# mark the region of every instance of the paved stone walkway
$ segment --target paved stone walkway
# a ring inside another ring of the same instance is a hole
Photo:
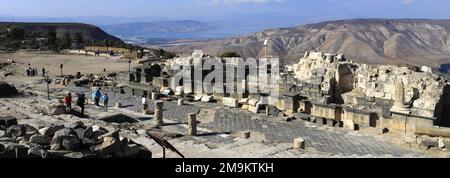
[[[316,128],[309,128],[305,126],[299,121],[286,123],[270,121],[263,119],[255,119],[255,115],[250,113],[226,111],[217,111],[213,122],[207,125],[215,129],[216,127],[238,131],[250,130],[264,133],[266,139],[274,142],[291,143],[296,138],[301,137],[306,139],[306,145],[314,147],[317,151],[347,156],[356,155],[362,156],[367,155],[381,156],[390,155],[398,157],[409,155],[415,155],[415,153],[399,147],[387,142],[378,140],[370,137],[356,136],[346,134],[342,134],[324,130],[320,130]]]
[[[405,156],[409,157],[421,155],[392,144],[392,143],[365,136],[357,136],[332,132],[315,128],[310,128],[305,126],[299,121],[289,123],[276,121],[267,116],[257,115],[238,109],[226,109],[226,107],[219,107],[219,104],[214,104],[188,105],[178,106],[176,102],[165,102],[163,107],[164,111],[164,118],[181,123],[187,123],[187,113],[199,113],[201,107],[213,108],[216,112],[214,116],[214,121],[210,123],[201,123],[200,127],[232,131],[243,131],[250,130],[260,132],[264,134],[267,140],[277,143],[291,143],[296,137],[301,137],[306,139],[306,145],[314,148],[318,151],[337,155],[350,156],[354,155],[363,156],[367,155],[380,156],[391,156],[400,157]],[[142,107],[140,102],[141,98],[132,96],[119,94],[108,92],[111,106],[119,101],[129,110],[136,112],[141,112]],[[75,92],[86,92],[86,96],[90,98],[90,94],[83,88],[76,87],[70,89]],[[152,111],[154,107],[154,103],[150,101],[149,106]]]

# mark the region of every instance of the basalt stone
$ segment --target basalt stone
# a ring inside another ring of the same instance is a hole
[[[62,149],[72,150],[77,148],[80,146],[80,142],[75,132],[68,128],[64,128],[66,129],[62,129],[56,132],[55,133],[51,142],[51,149],[54,150],[64,150]]]
[[[80,121],[78,121],[74,123],[69,125],[68,128],[72,129],[76,130],[74,129],[81,129],[79,128],[84,129],[88,128],[84,125],[84,123]]]
[[[41,135],[49,137],[52,137],[56,134],[54,133],[60,130],[65,128],[64,127],[63,125],[58,125],[60,126],[53,126],[45,127],[39,130],[39,132]]]
[[[422,141],[420,146],[426,149],[429,149],[434,147],[438,147],[438,141],[432,140],[424,140]]]
[[[79,152],[73,152],[71,153],[65,154],[64,157],[67,158],[71,158],[80,159],[85,157],[83,153]]]
[[[91,126],[93,127],[88,127],[84,132],[84,134],[83,134],[85,138],[94,138],[96,139],[102,135],[106,134],[107,132],[108,134],[108,130],[105,129],[101,127],[97,126]]]
[[[29,142],[32,143],[38,144],[41,145],[49,145],[52,139],[53,138],[41,135],[33,135],[32,137],[31,135]]]
[[[35,156],[41,158],[47,158],[48,154],[47,150],[46,150],[39,146],[35,146],[28,149],[28,155],[31,156]]]
[[[17,89],[13,86],[8,84],[8,83],[0,81],[0,97],[2,97],[18,95],[18,93]]]
[[[0,130],[4,130],[4,131],[9,127],[14,125],[18,125],[17,119],[10,116],[6,116],[8,117],[0,117]]]
[[[26,135],[26,130],[24,126],[22,125],[14,125],[8,128],[7,129],[5,133],[6,138],[7,137],[14,138],[20,137]]]
[[[125,157],[136,157],[140,152],[140,147],[136,144],[129,144],[131,145],[126,145],[122,147],[122,151]]]
[[[74,137],[63,137],[61,146],[65,149],[68,150],[75,150],[79,148],[81,144],[80,140],[78,138]]]
[[[152,152],[145,147],[143,146],[139,146],[140,151],[138,155],[135,157],[140,158],[152,158]]]

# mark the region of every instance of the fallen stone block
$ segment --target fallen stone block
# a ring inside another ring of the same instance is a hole
[[[125,157],[136,157],[140,152],[140,147],[136,144],[128,144],[130,145],[126,145],[122,147],[122,151]]]
[[[74,129],[74,130],[79,128],[84,129],[88,128],[84,125],[84,123],[80,121],[76,121],[78,122],[73,123],[68,126],[68,128],[73,129]]]
[[[50,143],[52,139],[52,137],[49,137],[41,135],[33,135],[32,137],[31,135],[29,142],[32,143],[33,143],[41,145],[50,145]]]
[[[7,129],[5,133],[5,135],[6,137],[15,138],[26,135],[26,130],[24,126],[20,125],[14,125],[8,128]]]
[[[2,97],[18,95],[18,93],[17,89],[13,86],[12,86],[5,82],[0,81],[0,97]]]
[[[140,151],[138,155],[135,157],[140,158],[152,158],[152,152],[145,147],[143,146],[139,146]]]
[[[50,106],[47,110],[47,114],[51,116],[62,115],[62,114],[66,114],[66,106],[62,105],[54,105]]]
[[[36,146],[34,147],[30,147],[32,148],[28,149],[28,155],[31,156],[35,156],[41,158],[47,158],[48,152],[44,149],[42,147]]]
[[[446,148],[445,145],[445,143],[443,139],[438,139],[438,148],[442,148],[440,149],[445,148]]]
[[[70,129],[69,128],[65,128],[55,132],[55,133],[51,142],[51,150],[65,150],[63,149],[72,150],[77,148],[80,146],[80,142],[77,137],[75,133]]]
[[[60,130],[65,128],[64,127],[63,125],[58,125],[60,126],[53,126],[45,127],[39,130],[39,132],[41,135],[49,137],[52,137],[56,134],[54,133]]]
[[[237,99],[229,98],[222,98],[222,103],[223,105],[235,108],[239,107],[239,101]]]
[[[201,95],[198,95],[194,96],[194,101],[201,101],[203,96]]]
[[[427,149],[434,148],[438,147],[438,141],[432,140],[422,140],[420,146],[423,148]]]
[[[212,102],[213,100],[213,96],[209,96],[206,95],[202,96],[201,101],[204,102]]]
[[[98,136],[98,139],[102,139],[106,137],[111,137],[117,140],[120,140],[120,132],[119,130],[115,130],[110,132],[109,132],[100,136],[99,138]]]
[[[121,148],[121,144],[120,140],[118,140],[112,137],[104,137],[103,140],[102,144],[98,146],[95,150],[107,155],[115,153],[121,151],[120,148]]]
[[[84,135],[84,138],[97,139],[99,139],[100,136],[105,134],[109,132],[105,129],[101,127],[97,126],[93,126],[91,127],[86,128],[83,135]]]
[[[83,153],[79,152],[74,152],[66,154],[63,156],[66,158],[80,159],[85,157]]]
[[[6,117],[0,117],[0,130],[5,130],[9,127],[14,125],[18,125],[17,119],[10,116]]]
[[[80,140],[78,138],[74,137],[63,137],[61,146],[65,149],[68,150],[75,150],[79,148],[81,144]]]
[[[294,141],[293,148],[298,150],[299,149],[305,149],[306,145],[305,144],[305,140],[302,138],[298,138],[294,139]]]

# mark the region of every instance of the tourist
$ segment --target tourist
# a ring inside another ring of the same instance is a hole
[[[78,95],[77,104],[81,109],[81,115],[84,115],[85,99],[85,94],[81,94],[83,93],[79,94]]]
[[[101,88],[97,88],[99,89],[95,90],[94,95],[95,104],[96,106],[100,106],[99,103],[100,99],[102,95],[101,94]]]
[[[101,98],[103,102],[104,109],[107,110],[109,98],[107,93],[105,93]]]
[[[44,67],[43,66],[42,71],[42,75],[44,78],[46,71]]]
[[[147,113],[148,109],[148,103],[147,96],[145,95],[143,95],[142,98],[143,109],[144,113]]]
[[[67,93],[69,94],[64,98],[64,102],[66,106],[66,112],[70,113],[69,112],[73,109],[71,108],[72,98],[71,93]]]
[[[27,69],[26,71],[28,78],[31,74],[31,73],[29,69]]]

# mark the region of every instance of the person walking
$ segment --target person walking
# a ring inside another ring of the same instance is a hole
[[[72,109],[71,105],[72,103],[72,98],[71,93],[67,93],[69,94],[64,98],[64,102],[66,106],[66,113],[70,113]]]
[[[81,94],[83,93],[79,94],[78,95],[77,104],[81,109],[81,115],[85,116],[84,115],[85,101],[85,94]]]
[[[109,98],[107,93],[105,93],[101,98],[103,102],[104,109],[107,110],[108,106],[108,104]]]
[[[142,98],[143,111],[144,113],[148,113],[148,103],[147,96],[145,95],[143,95]]]
[[[101,88],[98,88],[94,93],[95,99],[94,97],[95,101],[95,105],[97,106],[101,106],[99,104],[100,99],[102,95],[101,94]]]
[[[45,76],[46,70],[43,66],[42,71],[42,76]]]

